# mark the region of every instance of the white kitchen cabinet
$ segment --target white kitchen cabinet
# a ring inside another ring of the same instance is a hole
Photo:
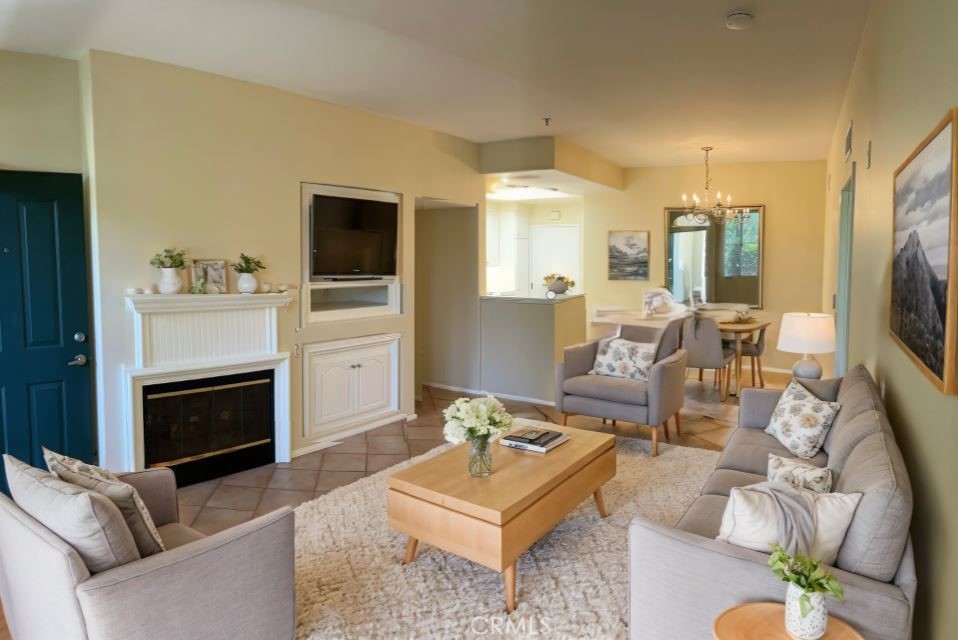
[[[398,410],[399,382],[398,370],[399,336],[395,334],[383,334],[373,336],[310,344],[303,346],[304,388],[304,437],[311,439],[330,439],[348,432],[353,433],[384,424],[400,417]]]

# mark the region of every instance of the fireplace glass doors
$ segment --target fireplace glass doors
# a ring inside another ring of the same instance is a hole
[[[273,371],[254,372],[147,386],[143,391],[145,463],[147,467],[169,467],[173,469],[181,486],[274,462],[274,424]]]

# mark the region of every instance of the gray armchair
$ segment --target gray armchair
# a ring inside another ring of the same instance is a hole
[[[658,427],[662,426],[668,439],[668,420],[674,416],[676,421],[676,432],[680,434],[679,412],[684,405],[684,390],[687,353],[681,348],[682,319],[671,321],[664,329],[638,326],[622,326],[621,338],[637,342],[658,342],[658,348],[648,381],[643,381],[588,374],[593,367],[599,340],[564,348],[564,361],[557,366],[556,409],[561,412],[561,424],[565,424],[569,415],[582,415],[649,425],[652,429],[652,456],[658,453]]]
[[[706,317],[686,318],[683,333],[683,345],[688,352],[688,368],[699,369],[699,381],[702,381],[704,368],[714,370],[714,380],[720,388],[720,399],[724,403],[728,396],[731,373],[731,364],[735,357],[735,350],[724,345],[718,325],[714,319]]]
[[[207,537],[179,522],[175,478],[168,468],[121,475],[122,479],[136,488],[152,516],[168,550],[91,576],[76,550],[0,493],[0,593],[7,622],[13,638],[56,638],[60,640],[104,640],[205,638],[209,640],[245,638],[290,639],[295,634],[294,550],[294,514],[288,507]]]

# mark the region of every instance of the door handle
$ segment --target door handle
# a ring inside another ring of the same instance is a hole
[[[82,366],[87,365],[88,359],[84,354],[79,354],[74,357],[74,359],[68,362],[68,366]]]

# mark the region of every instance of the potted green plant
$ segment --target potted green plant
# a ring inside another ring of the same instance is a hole
[[[240,275],[237,282],[237,288],[240,293],[251,294],[255,292],[257,288],[257,282],[254,273],[266,268],[262,261],[241,252],[239,261],[231,264],[232,268]]]
[[[152,266],[160,270],[161,274],[158,289],[161,294],[175,294],[180,292],[182,282],[176,271],[186,268],[186,250],[171,249],[165,249],[161,252],[154,255],[150,262]]]
[[[827,629],[827,611],[824,596],[829,595],[843,602],[844,598],[843,588],[836,578],[824,568],[819,560],[801,555],[791,556],[782,546],[774,545],[769,561],[773,573],[782,580],[788,583],[785,606],[785,624],[787,632],[794,638],[801,640],[816,640],[824,635]]]

